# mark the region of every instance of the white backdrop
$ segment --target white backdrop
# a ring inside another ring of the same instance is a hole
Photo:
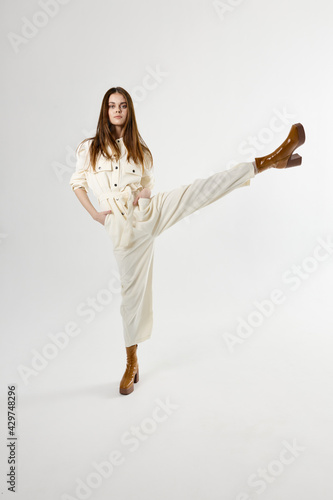
[[[15,498],[21,500],[126,499],[270,500],[331,499],[332,399],[332,287],[333,269],[331,124],[332,100],[332,7],[329,1],[291,0],[181,0],[165,2],[129,0],[121,2],[101,0],[2,0],[1,12],[3,76],[1,80],[2,164],[0,241],[2,297],[1,424],[1,498],[13,498],[7,482],[9,470],[7,385],[16,385]],[[139,345],[140,380],[131,396],[121,396],[117,390],[125,367],[118,275],[110,241],[103,227],[91,219],[70,190],[69,179],[75,167],[74,150],[82,139],[95,133],[102,97],[111,86],[122,86],[133,96],[139,130],[153,154],[156,177],[155,194],[271,152],[285,139],[293,123],[303,123],[307,141],[297,152],[303,156],[303,165],[285,170],[272,169],[255,177],[250,184],[177,223],[156,240],[154,270],[154,330],[152,338]]]

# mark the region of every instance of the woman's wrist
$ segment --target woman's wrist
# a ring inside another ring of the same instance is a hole
[[[95,221],[98,215],[98,212],[95,208],[94,210],[91,210],[90,213],[91,216]]]
[[[142,194],[142,192],[150,197],[151,193],[151,190],[148,188],[143,188],[141,192]]]

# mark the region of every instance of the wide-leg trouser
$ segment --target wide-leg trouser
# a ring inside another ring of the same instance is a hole
[[[250,185],[250,179],[256,175],[253,162],[244,162],[236,165],[230,169],[215,173],[204,179],[200,178],[187,185],[182,185],[172,190],[158,193],[151,198],[140,198],[133,212],[133,236],[130,247],[124,248],[120,243],[125,219],[120,219],[112,214],[106,220],[106,229],[112,239],[114,252],[120,275],[122,300],[120,308],[123,324],[123,332],[126,347],[139,343],[151,337],[153,325],[153,278],[154,244],[155,238],[167,229],[188,215],[218,200],[231,191],[239,187]]]

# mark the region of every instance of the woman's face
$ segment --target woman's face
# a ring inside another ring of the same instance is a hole
[[[108,113],[111,124],[118,126],[123,127],[126,121],[128,112],[128,108],[126,100],[124,96],[120,93],[112,93],[109,98],[109,108]]]

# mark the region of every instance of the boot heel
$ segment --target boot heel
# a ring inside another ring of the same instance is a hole
[[[138,368],[134,378],[134,383],[137,383],[139,380],[139,368]]]
[[[302,161],[302,157],[301,156],[297,154],[292,154],[287,163],[286,168],[289,167],[297,166],[301,165]]]

